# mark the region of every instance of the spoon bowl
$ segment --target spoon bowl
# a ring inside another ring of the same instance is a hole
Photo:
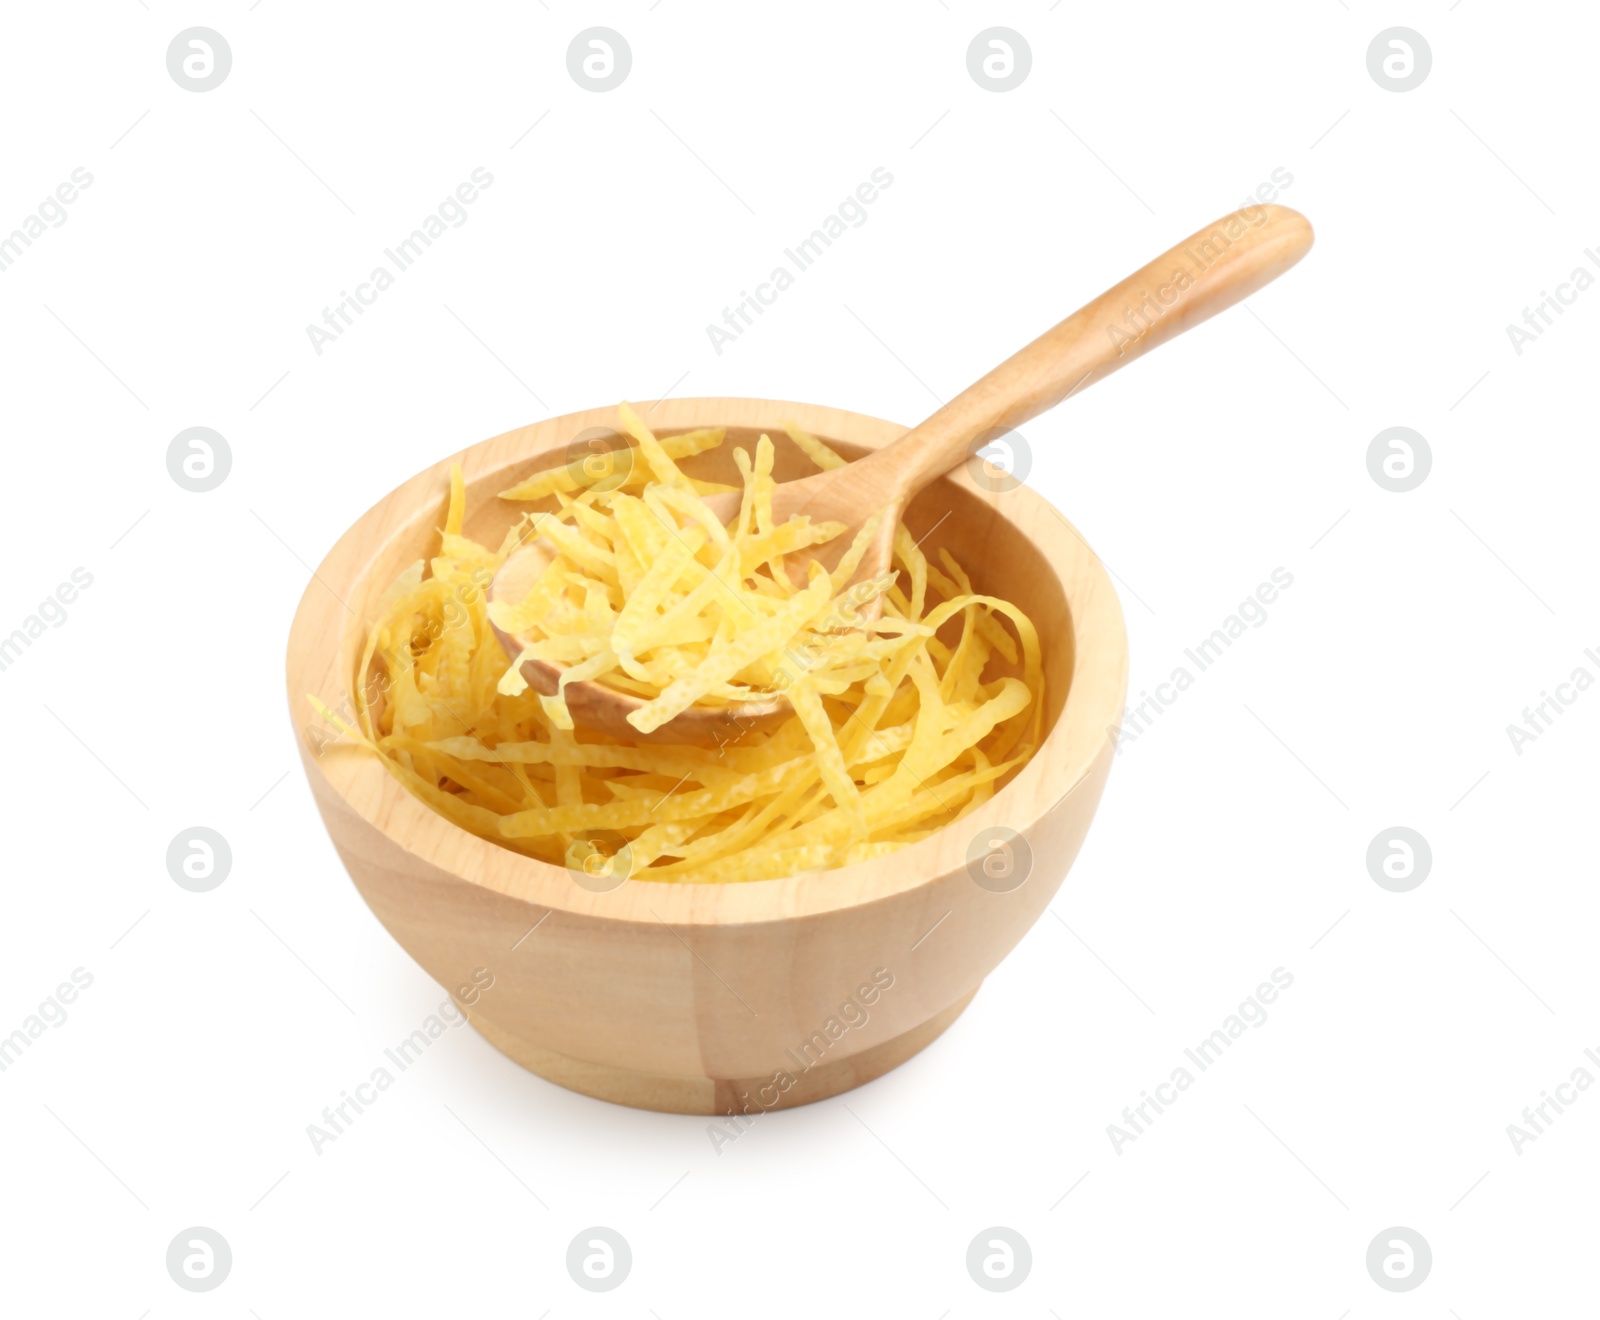
[[[568,684],[565,699],[575,724],[630,740],[684,743],[703,746],[722,746],[751,732],[770,730],[787,717],[788,701],[778,693],[764,700],[729,704],[696,703],[648,735],[628,724],[628,716],[646,703],[644,698],[594,681]],[[506,559],[490,587],[489,600],[514,605],[526,596],[560,552],[549,538],[535,536]],[[778,484],[773,495],[774,523],[802,514],[820,501],[832,503],[826,481],[832,474],[826,472]],[[521,673],[531,687],[548,697],[557,694],[564,665],[555,661],[532,658],[522,661]],[[863,559],[863,565],[883,565],[872,573],[858,570],[851,584],[883,571],[890,563],[896,517],[883,520],[879,537]],[[831,572],[868,514],[861,514],[846,533],[817,548],[815,559]],[[726,526],[738,513],[740,496],[731,493],[708,496],[704,502]],[[515,660],[529,639],[491,624],[505,652]],[[882,611],[882,596],[876,596],[854,616],[868,622]],[[804,564],[789,565],[797,586],[803,584]]]
[[[593,682],[570,683],[564,693],[574,724],[621,738],[643,741],[668,741],[703,746],[723,746],[751,732],[769,730],[787,715],[787,703],[777,696],[765,701],[725,705],[695,704],[651,734],[643,736],[626,718],[646,703],[643,697]],[[489,591],[489,601],[515,604],[524,598],[559,554],[557,547],[545,537],[535,537],[508,557],[495,576]],[[530,687],[548,697],[557,694],[564,665],[554,661],[532,658],[522,661],[521,672]],[[522,654],[525,639],[490,623],[507,655],[513,659]]]

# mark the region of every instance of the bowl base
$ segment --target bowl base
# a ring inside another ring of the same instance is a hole
[[[481,1016],[468,1013],[470,1023],[491,1045],[527,1070],[562,1087],[612,1103],[654,1111],[702,1115],[754,1115],[767,1110],[795,1107],[837,1095],[873,1080],[914,1056],[939,1036],[961,1014],[976,993],[977,988],[914,1028],[853,1056],[831,1063],[819,1064],[794,1077],[794,1083],[768,1104],[761,1090],[773,1091],[771,1072],[755,1078],[716,1078],[655,1075],[594,1063],[546,1050],[511,1034]]]

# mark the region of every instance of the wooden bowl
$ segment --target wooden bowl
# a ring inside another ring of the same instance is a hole
[[[1028,486],[992,494],[961,470],[923,491],[906,518],[928,552],[944,546],[969,570],[977,589],[1012,599],[1033,618],[1041,634],[1047,688],[1044,744],[987,804],[951,827],[879,861],[763,882],[701,885],[626,880],[604,893],[579,885],[571,873],[487,842],[453,825],[404,789],[371,754],[338,740],[309,707],[307,693],[347,712],[367,620],[400,570],[435,549],[446,509],[451,461],[461,462],[467,484],[467,535],[496,545],[522,509],[494,497],[532,472],[582,454],[583,433],[614,426],[610,406],[556,418],[498,435],[416,475],[359,518],[330,551],[306,589],[293,623],[287,653],[288,697],[305,771],[331,838],[364,899],[403,948],[461,1002],[479,1033],[525,1068],[575,1091],[635,1107],[698,1114],[750,1113],[820,1100],[871,1080],[922,1050],[962,1012],[981,982],[1045,910],[1081,846],[1108,773],[1126,689],[1126,639],[1120,607],[1106,571],[1076,531]],[[730,442],[774,434],[780,481],[812,470],[780,433],[790,420],[852,457],[892,442],[905,427],[831,408],[758,399],[671,399],[638,410],[661,435],[714,424],[729,427],[730,443],[685,465],[697,477],[735,481]]]

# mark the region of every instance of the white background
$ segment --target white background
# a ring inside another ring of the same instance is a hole
[[[94,583],[1,677],[9,851],[0,942],[0,1034],[16,1028],[79,966],[94,983],[1,1077],[0,1310],[13,1315],[288,1316],[1004,1315],[1481,1316],[1590,1313],[1600,1090],[1587,1092],[1519,1154],[1505,1128],[1600,1049],[1593,812],[1598,689],[1517,755],[1505,730],[1596,649],[1593,374],[1600,292],[1587,292],[1519,356],[1505,330],[1599,246],[1592,7],[1308,0],[1211,6],[1032,3],[337,5],[113,1],[6,6],[0,54],[0,234],[82,166],[95,181],[0,279],[9,528],[0,634],[82,566]],[[444,997],[367,912],[329,845],[298,768],[280,682],[285,634],[309,570],[357,514],[418,468],[509,426],[626,397],[741,394],[829,403],[911,423],[1038,332],[1251,192],[1281,166],[1318,239],[1307,261],[1248,302],[1027,427],[1034,485],[1079,526],[1117,576],[1130,629],[1133,694],[1160,681],[1277,566],[1295,581],[1254,628],[1119,756],[1089,840],[1054,904],[944,1038],[893,1074],[839,1099],[766,1117],[717,1155],[700,1119],[635,1112],[572,1095],[518,1069],[467,1029],[451,1033],[335,1143],[314,1154],[305,1130]],[[880,165],[895,178],[868,216],[720,356],[704,329]],[[320,356],[304,329],[481,165],[495,180],[454,228]],[[1220,1063],[1120,1154],[1106,1130],[1278,966],[1295,982]],[[635,1261],[621,1289],[591,1296],[565,1273],[567,1242],[592,1223],[624,1233]],[[191,1296],[167,1277],[167,1243],[191,1224],[220,1231],[235,1257],[221,1289]],[[166,874],[168,840],[201,823],[229,839],[233,871],[213,893],[185,893]],[[1032,1276],[1003,1296],[979,1290],[964,1267],[968,1241],[999,1224],[1032,1243]],[[1401,1224],[1432,1244],[1432,1275],[1411,1294],[1382,1291],[1365,1270],[1367,1243]],[[212,493],[180,490],[164,466],[173,435],[202,424],[227,437],[234,468]],[[624,34],[634,67],[614,92],[586,92],[566,72],[567,43],[593,24]],[[1421,831],[1434,851],[1427,881],[1398,895],[1368,877],[1367,844],[1395,824]],[[1368,476],[1367,444],[1396,424],[1426,436],[1434,465],[1419,489],[1395,495]],[[1368,76],[1367,45],[1397,23],[1426,36],[1434,67],[1418,89],[1396,95]],[[1033,71],[1014,92],[987,92],[966,71],[968,42],[996,23],[1025,36]],[[171,38],[196,24],[226,36],[234,67],[213,92],[184,91],[164,63]]]

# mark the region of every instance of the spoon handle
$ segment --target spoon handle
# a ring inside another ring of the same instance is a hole
[[[880,454],[886,463],[892,461],[904,489],[915,490],[955,467],[1006,430],[1018,426],[1182,332],[1240,301],[1293,266],[1311,247],[1314,232],[1305,217],[1290,208],[1252,204],[1205,227],[1095,299],[1013,355]]]

